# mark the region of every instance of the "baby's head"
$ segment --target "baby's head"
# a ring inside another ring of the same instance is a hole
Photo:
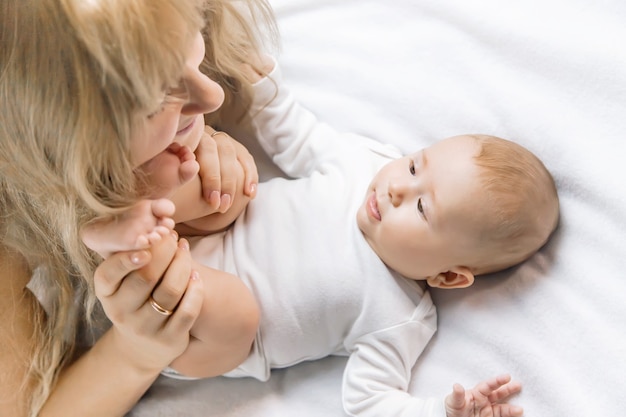
[[[430,286],[445,288],[465,287],[472,284],[475,276],[503,270],[527,259],[545,243],[557,226],[559,214],[559,202],[553,178],[539,159],[522,146],[500,138],[486,135],[462,135],[445,139],[415,153],[390,162],[375,175],[357,215],[358,225],[371,247],[388,266],[408,278],[427,281]]]

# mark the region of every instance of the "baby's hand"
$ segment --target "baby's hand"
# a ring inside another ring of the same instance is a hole
[[[119,215],[94,220],[85,226],[81,232],[81,237],[85,245],[105,258],[116,252],[148,248],[174,229],[175,224],[173,218],[175,208],[173,203],[165,198],[156,200],[143,200]]]
[[[258,183],[258,171],[253,157],[247,149],[225,132],[215,130],[209,126],[205,126],[205,132],[195,152],[200,168],[199,176],[201,180],[203,197],[210,207],[220,213],[225,213],[230,210],[232,203],[241,195],[254,198],[256,194],[256,187]]]
[[[447,417],[519,417],[523,415],[523,408],[500,402],[521,391],[521,384],[517,382],[511,382],[511,377],[508,375],[502,375],[479,383],[472,389],[467,391],[459,384],[455,384],[452,393],[445,398],[445,405]]]

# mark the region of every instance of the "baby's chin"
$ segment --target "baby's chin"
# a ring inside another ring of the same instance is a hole
[[[364,227],[367,221],[367,211],[365,206],[366,202],[364,201],[358,208],[356,214],[356,218],[357,224],[361,232],[365,232]]]

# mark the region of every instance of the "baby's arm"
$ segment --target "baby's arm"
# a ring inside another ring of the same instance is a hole
[[[523,415],[523,408],[500,402],[521,391],[521,384],[517,382],[512,382],[510,375],[502,375],[479,383],[472,389],[466,391],[460,384],[455,384],[452,393],[446,397],[445,404],[447,417],[518,417]]]
[[[415,355],[403,347],[407,333],[396,332],[392,329],[381,335],[374,334],[357,343],[355,351],[351,353],[345,372],[343,382],[343,401],[345,410],[350,416],[371,417],[383,415],[390,416],[439,417],[519,417],[523,415],[523,408],[506,403],[507,399],[521,390],[521,384],[512,381],[508,375],[500,376],[481,382],[472,389],[466,391],[460,384],[455,384],[452,393],[445,398],[421,398],[412,396],[409,391],[410,371],[415,362]],[[426,330],[417,326],[411,326],[414,333]],[[412,343],[419,351],[418,339],[414,339]]]
[[[243,211],[251,199],[251,197],[243,193],[243,182],[237,182],[237,191],[234,195],[230,206],[224,213],[218,212],[183,221],[177,216],[173,217],[177,222],[176,229],[181,235],[187,236],[204,235],[221,231],[229,227]],[[183,208],[190,200],[186,197],[192,198],[196,198],[201,195],[201,184],[199,178],[196,180],[192,180],[190,184],[171,198],[177,206]],[[194,187],[190,186],[195,183]]]
[[[171,201],[166,199],[158,199],[156,200],[142,200],[120,214],[103,218],[98,218],[84,226],[81,232],[81,237],[85,245],[105,258],[116,252],[147,248],[159,240],[174,228],[174,222],[173,218],[175,207]]]
[[[436,417],[445,417],[443,398],[420,398],[412,396],[409,391],[412,368],[434,332],[434,328],[414,321],[360,337],[354,345],[344,372],[342,391],[343,406],[348,415],[362,417],[393,416]]]

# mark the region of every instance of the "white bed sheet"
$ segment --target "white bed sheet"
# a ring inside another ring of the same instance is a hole
[[[528,0],[522,1],[464,0],[272,0],[282,34],[283,49],[278,56],[286,81],[301,102],[337,129],[359,133],[396,144],[408,152],[448,136],[468,132],[496,134],[522,143],[542,158],[556,178],[562,207],[560,227],[551,242],[524,265],[479,281],[469,290],[432,291],[439,313],[439,331],[416,366],[411,391],[418,396],[445,396],[456,381],[468,386],[495,373],[508,372],[523,383],[523,392],[514,399],[530,417],[595,416],[622,416],[626,400],[626,175],[626,2],[619,0]],[[160,378],[128,417],[180,416],[281,416],[318,417],[344,416],[339,395],[344,358],[329,358],[274,372],[269,382],[220,378],[201,381],[180,381]]]

